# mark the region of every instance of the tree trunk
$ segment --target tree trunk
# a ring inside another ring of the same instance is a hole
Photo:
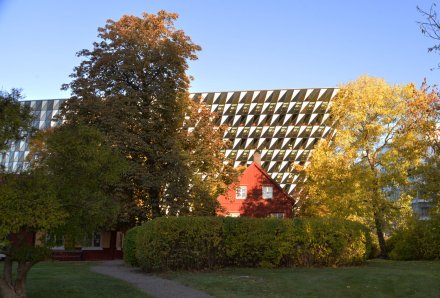
[[[380,258],[388,259],[388,256],[385,243],[384,234],[384,230],[383,232],[384,224],[383,226],[384,221],[383,216],[381,210],[382,210],[382,206],[379,183],[378,174],[377,169],[372,165],[376,163],[371,163],[371,169],[375,176],[373,192],[374,197],[373,200],[373,213],[375,226],[379,244],[380,252]]]
[[[385,243],[383,228],[382,220],[379,215],[379,214],[375,212],[374,214],[375,220],[376,233],[377,233],[380,250],[380,258],[388,259],[388,256]]]
[[[25,288],[27,275],[30,269],[34,264],[33,262],[27,261],[21,261],[23,262],[19,262],[17,270],[17,276],[14,287],[15,291],[19,297],[25,297],[27,296],[26,291],[26,286]]]
[[[156,187],[151,187],[149,193],[150,198],[152,213],[152,217],[153,219],[161,216],[161,209],[159,204],[160,200],[160,188]]]
[[[12,279],[12,269],[13,263],[10,257],[7,255],[4,262],[3,277],[5,284],[11,288],[13,288]]]
[[[19,298],[19,296],[15,293],[14,289],[9,286],[5,281],[4,278],[2,279],[0,279],[0,291],[1,297],[6,298]]]
[[[1,297],[6,298],[27,298],[26,287],[25,288],[27,275],[29,271],[34,264],[33,262],[25,261],[19,262],[17,270],[17,276],[15,282],[12,281],[12,262],[9,256],[7,256],[4,265],[3,276],[0,280],[0,289]]]

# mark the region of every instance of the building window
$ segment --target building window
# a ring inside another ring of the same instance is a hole
[[[247,195],[247,186],[239,186],[238,188],[237,186],[236,193],[236,199],[246,199]]]
[[[262,193],[263,199],[272,199],[273,197],[273,187],[271,186],[263,186],[262,189]]]
[[[116,250],[122,250],[123,246],[124,239],[124,235],[123,233],[118,231],[116,234]]]
[[[240,217],[240,213],[238,212],[228,212],[230,213],[226,216],[231,217]]]
[[[431,208],[427,207],[421,207],[420,210],[420,218],[423,219],[428,219],[429,217],[429,212],[430,210],[429,209]]]
[[[101,248],[101,234],[96,232],[95,232],[85,236],[83,247],[84,248]]]
[[[64,249],[64,238],[62,235],[50,234],[46,234],[45,237],[45,244],[51,248],[52,249],[56,250],[60,250]]]
[[[270,216],[272,218],[277,218],[281,219],[285,217],[284,214],[285,213],[271,213]]]

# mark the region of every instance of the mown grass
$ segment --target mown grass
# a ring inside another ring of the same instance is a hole
[[[27,282],[27,290],[29,298],[72,298],[123,297],[143,298],[150,297],[125,282],[102,275],[90,271],[90,267],[97,263],[89,262],[55,262],[50,261],[37,264],[30,271]],[[0,276],[4,265],[0,262]]]
[[[162,274],[163,277],[173,279],[184,284],[204,291],[216,297],[376,297],[440,297],[440,261],[421,261],[407,262],[372,260],[363,266],[357,267],[331,268],[304,268],[274,269],[230,268],[212,272],[178,272]]]

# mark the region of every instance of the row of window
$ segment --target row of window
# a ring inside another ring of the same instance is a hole
[[[102,249],[102,245],[104,234],[97,232],[85,235],[83,240],[75,246],[80,246],[84,249]],[[45,243],[53,249],[64,249],[64,238],[62,235],[50,234],[46,234],[44,238]],[[124,236],[123,232],[116,232],[116,249],[121,251]],[[110,234],[105,236],[110,237]]]
[[[305,114],[304,116],[300,116],[300,114],[280,114],[274,122],[272,119],[273,115],[270,115],[260,122],[260,118],[261,114],[255,114],[248,122],[247,120],[248,114],[243,114],[239,119],[235,119],[236,114],[222,115],[226,118],[218,117],[216,124],[218,125],[222,124],[226,124],[243,126],[247,123],[247,126],[268,126],[273,125],[273,122],[280,123],[290,126],[306,126],[321,125],[323,121],[325,114],[323,113],[316,113],[317,115],[312,120],[312,114]],[[298,117],[303,117],[299,120],[298,122]]]
[[[232,127],[225,133],[225,138],[233,138],[256,137],[273,137],[277,126],[271,126],[266,130],[264,134],[262,134],[263,127],[260,126],[255,128],[250,137],[250,127],[244,127],[237,135],[238,127]],[[302,137],[306,136],[308,137],[312,137],[311,132],[313,128],[312,126],[308,126],[304,129],[300,135],[299,134],[300,127],[296,126],[286,135],[289,126],[285,125],[280,127],[276,135],[276,136],[281,138],[284,137]],[[313,135],[320,137],[324,131],[326,127],[325,125],[320,125]]]
[[[274,218],[280,218],[280,219],[285,217],[285,214],[281,212],[274,212],[276,213],[271,213],[270,212],[269,217]],[[230,213],[226,216],[233,217],[240,217],[240,212],[228,212]]]
[[[302,112],[311,113],[317,104],[316,102],[310,102],[303,108],[303,102],[298,102],[290,108],[290,113],[297,113]],[[278,107],[277,112],[282,113],[287,113],[290,102],[286,102]],[[259,103],[254,106],[252,112],[260,115],[263,110],[263,103]],[[239,112],[244,114],[248,114],[250,110],[250,104],[244,104],[241,108]],[[328,106],[328,102],[323,102],[316,110],[322,113],[326,111]],[[265,112],[274,112],[276,108],[276,103],[271,103],[266,107]],[[236,113],[238,106],[238,104],[231,104],[228,108],[228,113]],[[213,112],[222,113],[225,109],[225,104],[219,104]]]
[[[236,188],[236,199],[246,199],[247,197],[247,186],[240,186]],[[265,199],[272,199],[273,197],[273,187],[271,186],[263,186],[262,189],[262,198]]]

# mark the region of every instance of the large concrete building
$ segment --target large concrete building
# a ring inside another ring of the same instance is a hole
[[[234,166],[245,165],[250,165],[255,151],[261,152],[261,167],[291,196],[301,178],[294,170],[295,164],[306,164],[313,148],[319,139],[329,136],[333,131],[331,127],[329,109],[329,103],[339,89],[334,88],[317,88],[315,89],[292,89],[196,93],[190,94],[193,99],[205,102],[218,116],[217,125],[225,124],[229,127],[223,138],[230,140],[230,146],[226,151],[224,155],[234,161]],[[45,129],[59,125],[59,121],[53,118],[58,115],[63,99],[45,100],[23,101],[22,103],[31,107],[35,116],[34,126],[39,129]],[[26,157],[29,152],[29,145],[26,140],[12,143],[9,151],[0,153],[0,164],[10,171],[19,171],[27,167]]]

